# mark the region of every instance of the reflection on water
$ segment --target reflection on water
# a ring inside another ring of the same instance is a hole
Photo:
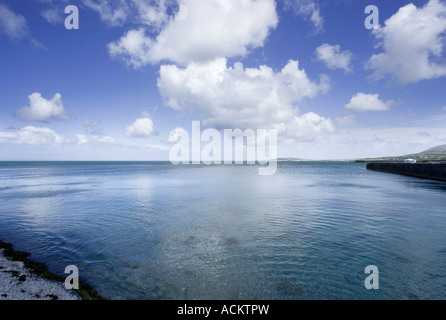
[[[439,191],[446,192],[446,183],[444,182],[437,181],[424,179],[409,179],[411,180],[405,182],[409,186],[407,187],[420,188],[425,188]]]
[[[446,240],[445,183],[364,170],[366,164],[348,163],[280,163],[275,176],[258,176],[256,166],[173,166],[168,163],[76,163],[0,163],[0,238],[13,243],[18,249],[33,252],[32,258],[46,262],[52,271],[62,274],[66,264],[78,265],[82,277],[106,297],[113,299],[439,299],[446,298]],[[370,290],[364,288],[364,268],[372,263],[380,269],[380,290]]]

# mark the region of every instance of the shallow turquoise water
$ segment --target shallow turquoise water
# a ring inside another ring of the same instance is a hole
[[[370,171],[362,163],[280,163],[275,176],[258,176],[256,166],[219,165],[215,166],[174,166],[169,163],[131,162],[0,162],[0,239],[13,243],[16,249],[32,252],[31,258],[45,262],[52,271],[62,275],[66,265],[78,265],[81,277],[109,299],[446,299],[446,183]],[[376,265],[379,269],[379,290],[367,290],[364,285],[366,265]]]

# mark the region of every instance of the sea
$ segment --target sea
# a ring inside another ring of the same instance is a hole
[[[174,165],[169,162],[0,162],[0,239],[13,244],[15,249],[31,253],[31,259],[45,263],[52,272],[64,276],[66,266],[77,266],[81,280],[89,284],[107,299],[128,300],[399,300],[446,299],[446,183],[366,170],[366,163],[334,162],[279,162],[276,174],[268,176],[259,175],[257,165]]]

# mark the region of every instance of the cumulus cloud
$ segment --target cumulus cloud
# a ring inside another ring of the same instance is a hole
[[[31,121],[43,122],[47,122],[51,120],[67,120],[68,118],[65,112],[61,98],[61,94],[56,93],[52,99],[48,100],[42,97],[40,93],[34,93],[28,96],[30,104],[30,106],[23,107],[16,112],[16,117],[22,120]]]
[[[274,0],[237,0],[233,1],[223,0],[212,0],[208,1],[194,0],[180,0],[178,11],[175,16],[170,18],[166,24],[155,38],[150,38],[145,27],[128,31],[117,41],[107,44],[110,56],[122,58],[130,65],[136,68],[149,64],[153,64],[168,60],[172,62],[184,65],[191,62],[203,62],[212,60],[218,57],[228,57],[245,56],[250,49],[262,46],[269,33],[270,29],[277,26],[278,20]]]
[[[150,51],[153,45],[153,40],[146,36],[145,28],[141,28],[137,30],[130,30],[125,33],[125,35],[115,42],[109,43],[107,47],[109,52],[110,56],[115,57],[119,57],[123,59],[127,64],[132,66],[137,69],[150,63],[151,59]]]
[[[383,49],[382,53],[372,55],[367,64],[368,68],[374,70],[373,77],[376,79],[380,79],[388,75],[395,79],[402,84],[414,83],[421,80],[430,79],[446,76],[446,65],[437,63],[434,60],[442,57],[444,46],[444,34],[446,31],[446,6],[443,2],[436,0],[430,0],[424,7],[418,8],[413,4],[409,4],[403,7],[385,22],[385,26],[380,29],[373,31]]]
[[[4,33],[9,37],[14,40],[20,39],[29,36],[29,31],[27,25],[26,19],[21,15],[17,14],[12,11],[5,5],[0,3],[0,32]]]
[[[233,67],[228,67],[226,58],[219,58],[210,62],[204,63],[192,63],[183,69],[172,64],[161,66],[158,87],[168,106],[176,110],[187,109],[197,112],[205,117],[204,126],[219,128],[267,128],[280,125],[292,119],[298,109],[293,104],[305,98],[311,98],[329,89],[329,79],[325,76],[321,76],[319,82],[310,80],[304,70],[299,68],[299,61],[290,60],[282,70],[277,72],[267,66],[263,65],[258,68],[246,68],[240,63],[235,63]]]
[[[391,100],[385,102],[379,99],[379,94],[367,94],[360,92],[351,98],[350,102],[345,106],[346,109],[357,112],[376,111],[388,111],[394,102],[395,101]]]
[[[47,144],[62,143],[63,139],[60,135],[56,134],[52,129],[47,128],[43,128],[31,126],[27,126],[14,133],[11,137],[16,143],[23,144],[36,145]]]
[[[317,59],[324,62],[327,67],[331,69],[343,69],[347,73],[352,72],[351,63],[352,56],[351,52],[347,51],[342,51],[341,53],[340,45],[331,45],[324,43],[316,49]]]
[[[333,132],[335,128],[331,120],[320,116],[313,112],[308,112],[299,117],[300,116],[295,116],[291,121],[287,123],[286,130],[286,137],[298,139],[300,141],[312,141],[320,134],[329,132]]]
[[[140,21],[144,24],[158,31],[168,20],[168,5],[171,4],[172,0],[153,0],[149,1],[145,0],[132,0],[133,4],[137,11]]]
[[[149,137],[156,134],[157,133],[154,127],[153,121],[148,117],[144,117],[138,119],[134,121],[134,123],[126,127],[126,135],[130,137],[139,138]]]

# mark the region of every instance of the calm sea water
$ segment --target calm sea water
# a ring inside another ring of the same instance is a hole
[[[221,165],[217,166],[174,166],[169,163],[129,162],[0,162],[0,239],[14,244],[16,249],[32,252],[31,258],[46,263],[51,271],[63,275],[66,265],[78,265],[81,278],[93,286],[104,296],[111,299],[446,299],[446,183],[370,171],[362,163],[280,163],[275,176],[258,176],[256,166]],[[376,265],[379,270],[379,290],[367,290],[364,285],[366,265]]]

